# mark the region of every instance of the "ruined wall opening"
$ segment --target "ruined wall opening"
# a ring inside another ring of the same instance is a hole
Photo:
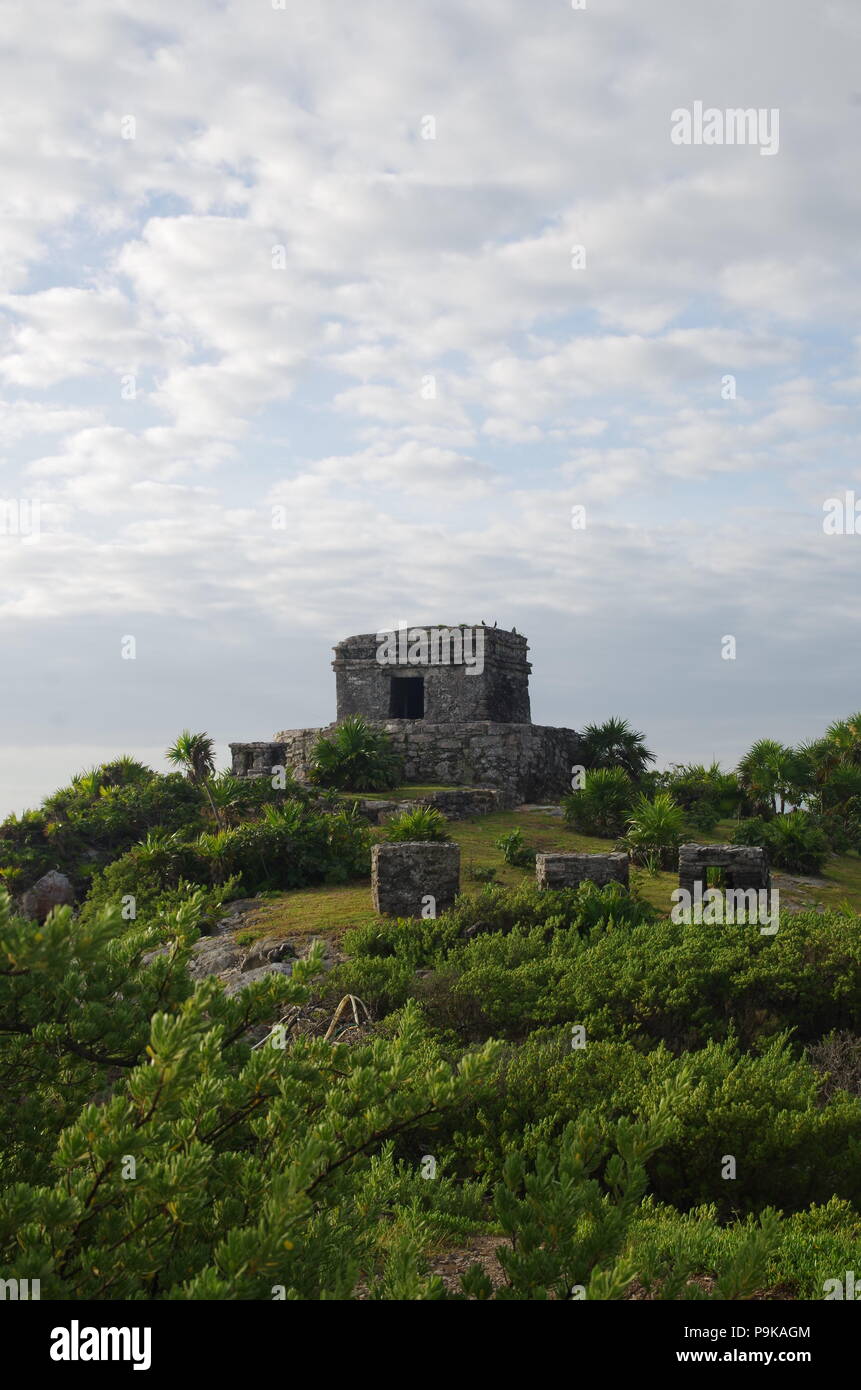
[[[424,677],[393,677],[390,684],[389,717],[399,719],[420,719],[424,717]]]

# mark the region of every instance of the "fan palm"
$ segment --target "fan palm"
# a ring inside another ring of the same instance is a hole
[[[655,754],[646,747],[644,734],[633,730],[626,718],[611,717],[602,724],[589,724],[585,727],[583,739],[582,760],[586,768],[621,768],[635,781],[640,779],[646,771],[648,764],[655,761]]]
[[[402,775],[401,759],[396,752],[386,731],[372,727],[358,714],[344,719],[329,739],[322,735],[312,749],[310,777],[312,782],[320,786],[350,791],[387,789],[397,785]]]
[[[202,789],[208,800],[216,823],[220,824],[220,818],[210,790],[209,782],[214,773],[214,741],[204,732],[194,733],[185,728],[174,743],[166,751],[166,759],[175,766],[182,768],[190,781]]]
[[[737,771],[740,786],[750,802],[756,814],[771,815],[784,812],[787,800],[800,800],[802,795],[801,784],[804,780],[802,756],[793,749],[770,739],[759,739],[751,748],[739,764]]]

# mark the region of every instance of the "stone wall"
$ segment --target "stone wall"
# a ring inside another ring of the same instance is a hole
[[[536,857],[536,880],[538,888],[547,889],[574,887],[587,879],[601,886],[616,882],[627,888],[629,884],[629,856],[625,853],[590,853],[560,852],[556,853],[539,853]]]
[[[287,749],[283,742],[230,743],[233,775],[239,777],[255,777],[262,776],[271,777],[273,768],[281,766],[293,767],[297,765],[292,759],[287,757]],[[317,730],[299,731],[300,732],[317,734]]]
[[[436,916],[452,906],[459,890],[460,848],[456,843],[416,842],[381,843],[372,847],[372,896],[374,909],[381,914],[396,917]],[[428,896],[434,899],[433,905],[427,903]]]
[[[402,813],[428,806],[438,809],[448,820],[461,820],[488,815],[504,808],[502,793],[496,789],[465,787],[429,793],[424,796],[406,800],[392,800],[380,798],[362,799],[354,803],[362,814],[373,824],[384,824]],[[344,800],[350,802],[349,793],[343,793]]]
[[[377,721],[386,729],[404,761],[406,782],[499,788],[506,808],[524,801],[557,800],[570,790],[571,766],[580,762],[581,738],[574,730],[527,724],[503,724],[485,721],[456,724],[435,724],[414,720]],[[241,776],[269,774],[272,765],[284,764],[306,779],[312,746],[320,733],[332,734],[335,724],[323,729],[284,730],[271,743],[231,744],[234,775]]]
[[[711,866],[724,869],[725,887],[732,889],[767,889],[771,886],[767,853],[762,847],[719,845],[683,844],[679,851],[679,887],[693,895],[698,882],[705,893],[707,885],[707,871]]]
[[[378,661],[378,643],[376,634],[362,634],[345,639],[334,648],[338,721],[354,713],[376,722],[386,721],[392,716],[391,694],[392,682],[407,677],[423,678],[424,721],[434,724],[485,721],[528,723],[531,719],[528,683],[531,666],[527,659],[527,640],[522,635],[492,628],[440,628],[419,627],[408,629],[408,634],[426,635],[429,661],[408,661],[410,644],[404,640],[397,665]],[[467,658],[466,662],[451,661],[459,641]],[[433,634],[445,634],[434,649]],[[456,641],[449,641],[447,634],[456,634]]]

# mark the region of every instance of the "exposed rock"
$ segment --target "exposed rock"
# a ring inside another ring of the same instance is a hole
[[[255,942],[248,948],[240,966],[243,972],[248,972],[264,966],[283,962],[287,959],[296,959],[297,953],[292,943],[282,938],[266,938]]]
[[[225,994],[233,995],[252,984],[269,976],[276,973],[288,976],[292,974],[293,964],[288,962],[270,964],[232,974],[225,979]]]
[[[218,975],[239,965],[243,950],[232,937],[204,937],[194,943],[188,967],[189,973],[194,979],[202,979],[211,975]]]
[[[43,922],[54,908],[74,904],[75,896],[72,884],[67,876],[55,870],[50,870],[22,895],[19,901],[19,909],[22,915]]]
[[[234,899],[225,906],[225,914],[214,926],[213,935],[219,935],[245,927],[248,915],[260,909],[261,903],[258,898]]]

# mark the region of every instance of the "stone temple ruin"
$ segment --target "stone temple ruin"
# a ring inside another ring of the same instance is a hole
[[[499,789],[504,806],[558,798],[571,789],[571,768],[580,761],[581,738],[573,729],[533,725],[530,713],[528,644],[525,637],[513,631],[463,625],[453,628],[414,627],[387,634],[365,634],[345,638],[334,648],[337,703],[336,721],[322,728],[287,729],[276,734],[271,742],[232,743],[233,773],[240,777],[271,775],[273,767],[287,766],[303,781],[307,776],[312,747],[321,733],[330,733],[346,716],[360,714],[370,723],[385,728],[404,761],[405,782]]]

